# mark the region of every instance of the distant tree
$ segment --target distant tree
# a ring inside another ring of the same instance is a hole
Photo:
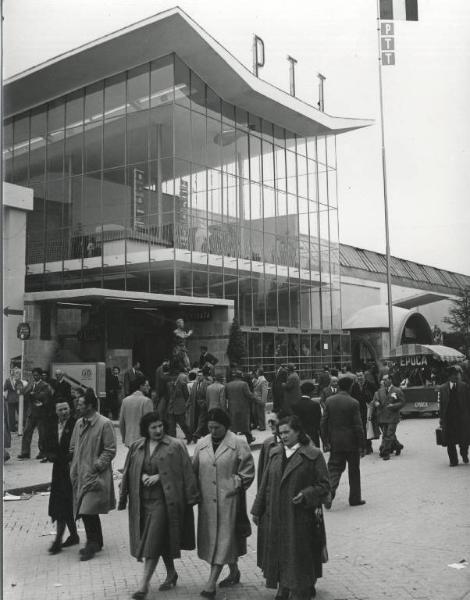
[[[229,340],[226,353],[229,359],[230,364],[239,364],[242,358],[246,356],[247,353],[243,334],[240,328],[239,322],[235,316],[231,325],[229,336]]]
[[[469,357],[470,351],[470,287],[467,287],[462,290],[462,295],[458,298],[452,301],[452,305],[449,311],[449,316],[443,318],[443,322],[450,326],[452,332],[459,335],[463,341],[464,351],[467,357]]]

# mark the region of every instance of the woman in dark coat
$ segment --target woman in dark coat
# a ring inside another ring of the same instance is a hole
[[[76,420],[71,414],[71,408],[68,402],[58,399],[55,408],[58,419],[58,429],[53,440],[51,431],[46,448],[46,455],[48,460],[53,463],[51,489],[49,500],[49,515],[53,521],[57,521],[56,537],[48,551],[52,554],[56,554],[64,548],[78,544],[79,540],[73,510],[73,492],[70,477],[70,464],[71,456],[69,452],[70,441]],[[62,539],[66,525],[69,531],[69,536],[63,544]]]
[[[304,432],[297,416],[289,416],[279,420],[278,431],[282,444],[271,449],[269,461],[265,469],[261,485],[252,509],[255,524],[261,523],[264,533],[263,544],[257,549],[261,555],[257,560],[262,566],[267,588],[278,588],[277,598],[287,599],[290,593],[292,600],[308,600],[315,595],[315,585],[317,578],[322,577],[322,563],[327,561],[326,540],[321,504],[328,498],[330,487],[327,467],[321,451],[313,446]]]
[[[194,523],[192,506],[200,500],[197,485],[188,453],[184,444],[166,434],[167,425],[155,411],[142,416],[140,424],[142,438],[131,444],[126,460],[122,479],[118,509],[123,511],[129,497],[129,526],[131,555],[141,561],[145,559],[144,572],[140,588],[132,597],[138,600],[146,597],[150,581],[161,555],[164,560],[167,570],[167,579],[159,588],[165,591],[176,585],[177,577],[173,562],[173,558],[179,558],[181,549],[195,549]]]

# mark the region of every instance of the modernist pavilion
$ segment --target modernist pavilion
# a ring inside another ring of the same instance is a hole
[[[110,366],[117,360],[139,358],[149,374],[167,353],[175,318],[182,316],[195,331],[189,353],[194,360],[203,341],[224,361],[229,326],[235,313],[245,334],[248,350],[247,367],[262,364],[269,373],[281,359],[297,363],[305,374],[323,364],[349,360],[349,335],[341,331],[336,148],[336,135],[369,125],[370,121],[332,117],[255,77],[180,9],[172,9],[56,58],[8,80],[5,85],[4,163],[6,181],[34,190],[34,207],[27,217],[25,299],[26,318],[33,330],[26,344],[26,364],[71,361],[105,361]]]

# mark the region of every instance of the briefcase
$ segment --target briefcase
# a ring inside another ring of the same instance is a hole
[[[447,446],[447,443],[444,432],[441,427],[437,428],[436,428],[435,432],[436,440],[436,444],[440,446]]]

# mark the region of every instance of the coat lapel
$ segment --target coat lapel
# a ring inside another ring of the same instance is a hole
[[[302,462],[302,460],[299,454],[299,448],[294,454],[288,461],[282,476],[281,481],[281,486],[284,481]]]
[[[224,453],[228,450],[232,449],[232,450],[236,448],[235,437],[233,433],[229,431],[226,435],[217,449],[215,455],[216,462],[222,455]]]

